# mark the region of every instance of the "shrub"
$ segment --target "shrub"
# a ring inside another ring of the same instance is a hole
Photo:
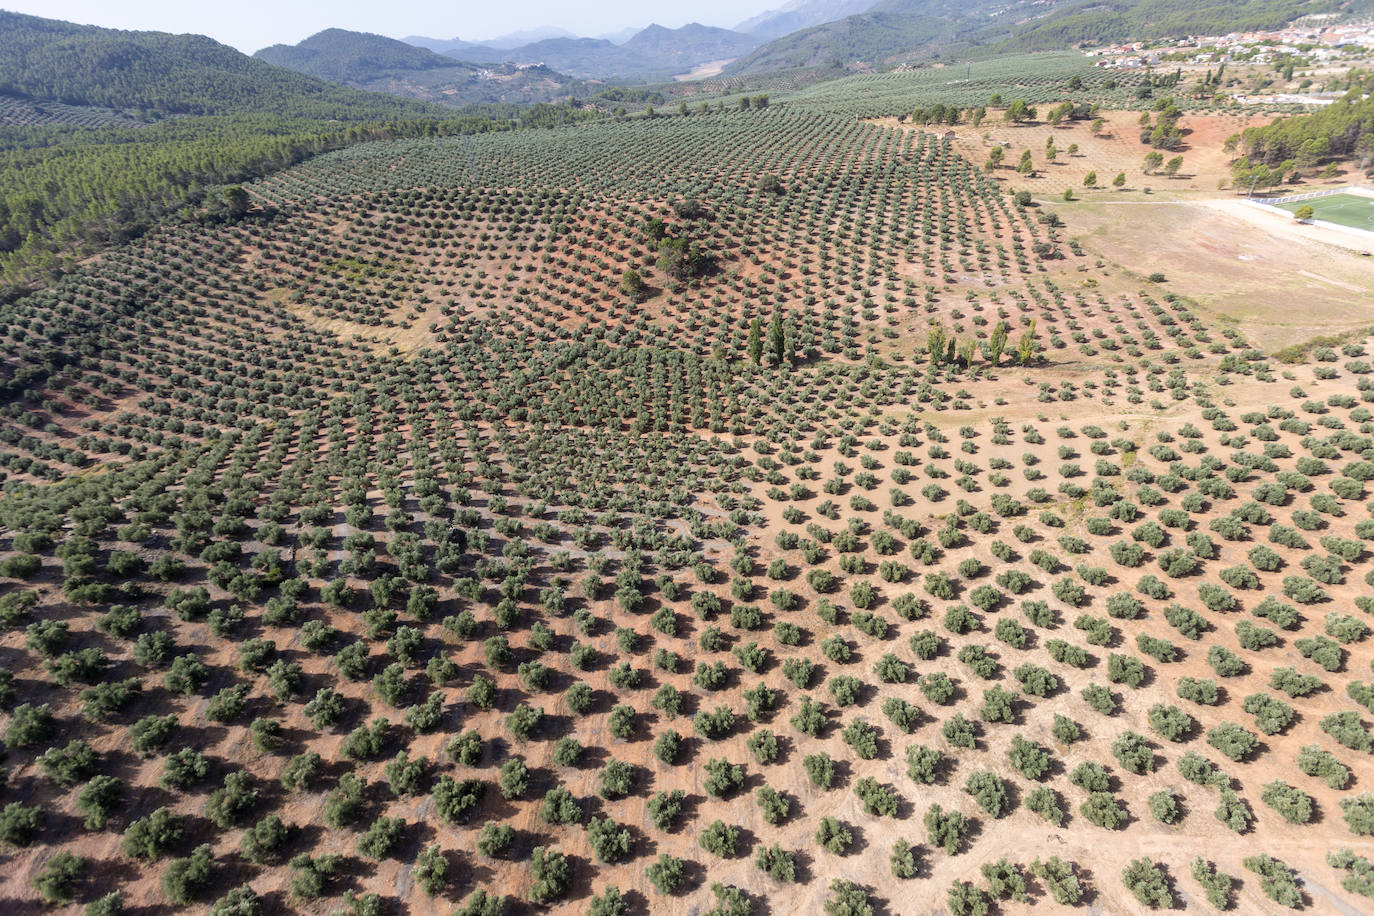
[[[1333,868],[1347,872],[1341,879],[1341,886],[1349,892],[1374,898],[1374,863],[1347,848],[1328,851],[1326,858],[1327,864]]]
[[[1055,856],[1044,862],[1037,858],[1032,862],[1029,870],[1044,882],[1053,899],[1061,905],[1074,906],[1078,905],[1082,899],[1083,891],[1081,884],[1076,875],[1074,865]]]
[[[1340,801],[1340,805],[1344,819],[1351,832],[1357,835],[1374,835],[1374,794],[1364,792],[1352,798],[1345,798]]]
[[[1260,732],[1267,735],[1277,734],[1285,730],[1292,721],[1295,715],[1293,708],[1287,704],[1267,694],[1261,693],[1247,696],[1242,703],[1243,711],[1255,716],[1255,723]]]
[[[1234,677],[1243,674],[1247,669],[1246,662],[1234,653],[1222,647],[1214,645],[1209,649],[1207,656],[1207,663],[1219,677]]]
[[[1047,786],[1038,786],[1026,795],[1025,804],[1027,808],[1055,826],[1061,826],[1064,818],[1064,812],[1060,804],[1059,794]]]
[[[1195,610],[1171,603],[1164,610],[1164,615],[1167,622],[1187,638],[1197,640],[1210,626],[1207,621]]]
[[[1242,863],[1246,868],[1260,876],[1260,886],[1265,895],[1281,905],[1296,909],[1302,905],[1303,896],[1292,871],[1285,863],[1264,853],[1258,855],[1245,858]]]
[[[1235,879],[1230,875],[1218,870],[1214,864],[1200,857],[1195,857],[1189,866],[1193,877],[1203,888],[1208,903],[1217,910],[1225,910],[1230,907],[1232,890]]]
[[[943,756],[936,750],[922,745],[917,744],[909,746],[906,751],[907,769],[907,775],[915,782],[928,785],[935,782],[939,774]]]
[[[476,842],[476,847],[479,853],[488,858],[494,858],[500,856],[510,848],[516,838],[514,828],[507,824],[488,821],[484,824],[478,835]]]
[[[1087,650],[1058,639],[1046,641],[1046,649],[1053,660],[1079,668],[1087,667],[1091,660]]]
[[[1016,695],[997,684],[983,692],[983,703],[979,711],[979,718],[986,722],[996,722],[1009,723],[1015,721],[1015,705]]]
[[[1343,764],[1331,753],[1314,744],[1301,747],[1296,760],[1299,770],[1306,775],[1322,778],[1328,786],[1334,789],[1343,789],[1350,780],[1351,770]]]
[[[385,747],[390,728],[389,724],[384,718],[376,717],[369,725],[362,725],[355,729],[345,738],[340,751],[345,758],[356,761],[374,760],[381,755]]]
[[[1107,829],[1115,829],[1125,823],[1128,817],[1126,810],[1111,794],[1105,791],[1093,791],[1080,806],[1080,814],[1091,823]]]
[[[75,886],[85,869],[86,863],[85,859],[66,850],[62,850],[51,856],[40,871],[33,877],[32,884],[44,901],[51,905],[63,905],[71,902],[75,895]]]
[[[1176,661],[1180,656],[1180,650],[1168,640],[1154,637],[1142,633],[1137,635],[1136,642],[1137,647],[1140,651],[1162,663],[1170,663]]]
[[[360,855],[377,860],[388,857],[398,846],[405,831],[406,823],[403,819],[379,816],[357,840],[357,849]]]
[[[163,872],[161,882],[164,893],[177,906],[187,906],[209,885],[212,875],[213,855],[209,844],[202,844],[193,851],[190,856],[173,860]]]
[[[659,893],[666,894],[675,894],[682,886],[685,879],[685,864],[683,860],[664,853],[660,853],[658,859],[646,869],[646,874],[650,882]]]
[[[649,800],[647,808],[651,821],[657,829],[665,830],[669,829],[681,810],[686,794],[681,790],[658,791]]]
[[[933,672],[922,677],[919,682],[920,689],[929,701],[942,705],[948,703],[955,693],[955,687],[953,682],[944,672]]]
[[[1148,807],[1151,813],[1159,822],[1172,825],[1180,819],[1182,813],[1178,807],[1177,798],[1172,789],[1166,788],[1150,795],[1147,802]]]
[[[548,903],[563,897],[571,887],[571,865],[563,854],[550,850],[543,846],[537,846],[531,852],[531,872],[532,882],[529,893],[530,901],[540,904]]]
[[[240,844],[240,849],[243,855],[248,861],[261,865],[272,859],[288,841],[292,831],[277,814],[269,814],[244,831]]]
[[[1013,670],[1013,676],[1021,685],[1023,690],[1030,695],[1038,697],[1045,697],[1059,689],[1059,680],[1048,670],[1040,666],[1029,663],[1024,663]]]
[[[867,896],[863,889],[848,880],[836,879],[831,882],[830,895],[824,903],[823,908],[827,916],[873,916],[874,908],[869,904]]]
[[[1173,896],[1168,881],[1160,867],[1148,858],[1141,858],[1132,861],[1122,872],[1122,883],[1130,891],[1141,904],[1150,908],[1172,907]]]
[[[1133,656],[1113,652],[1108,659],[1107,677],[1111,683],[1123,683],[1133,688],[1139,687],[1145,679],[1145,666],[1139,659]]]
[[[1315,675],[1301,674],[1291,667],[1286,667],[1273,670],[1268,686],[1282,691],[1291,697],[1306,697],[1323,686],[1322,680]]]
[[[1067,745],[1077,742],[1081,737],[1081,729],[1077,722],[1060,714],[1055,714],[1052,723],[1052,734],[1059,743]]]
[[[910,843],[904,839],[897,839],[888,858],[892,875],[896,878],[904,880],[914,878],[918,871],[915,853]]]
[[[971,670],[981,678],[990,679],[994,677],[999,669],[995,657],[989,654],[983,645],[970,644],[961,648],[957,656],[959,661],[969,666]]]
[[[862,759],[873,759],[878,753],[878,730],[862,719],[855,719],[842,731],[841,736],[845,743]]]
[[[505,718],[505,724],[517,742],[523,743],[528,740],[543,718],[544,712],[542,707],[532,707],[527,704],[521,703]]]
[[[959,811],[946,811],[938,804],[933,804],[927,811],[923,820],[929,842],[934,846],[941,848],[948,854],[952,855],[958,853],[962,847],[967,829],[967,821]]]
[[[736,853],[740,828],[728,826],[720,820],[716,820],[706,827],[699,836],[699,843],[704,850],[723,858],[732,858]]]
[[[796,868],[793,854],[782,849],[776,842],[772,847],[759,846],[756,853],[754,862],[757,869],[768,874],[775,880],[786,883],[794,881],[796,877]]]
[[[158,808],[145,817],[132,822],[124,833],[120,846],[126,855],[146,861],[154,861],[167,853],[181,840],[183,829],[183,820],[168,808]]]
[[[222,787],[215,790],[208,797],[205,808],[206,816],[218,826],[225,829],[241,823],[257,802],[259,794],[257,789],[253,787],[249,775],[242,771],[234,771],[225,775]]]
[[[1220,790],[1218,807],[1214,812],[1214,817],[1229,828],[1237,833],[1244,833],[1248,831],[1255,818],[1246,802],[1238,796],[1229,788],[1224,787]]]
[[[1234,761],[1245,760],[1259,746],[1259,740],[1253,733],[1241,726],[1230,722],[1222,722],[1207,732],[1207,743]]]
[[[33,746],[41,742],[51,735],[55,729],[55,724],[48,704],[34,705],[25,703],[15,708],[12,713],[11,722],[4,735],[4,743],[11,748],[23,748]]]
[[[485,792],[486,783],[476,779],[454,780],[449,774],[442,774],[431,792],[435,810],[443,820],[449,823],[457,823],[476,807]],[[343,785],[343,777],[339,782]]]
[[[326,884],[339,873],[344,858],[337,854],[328,854],[313,858],[305,853],[300,853],[290,860],[291,871],[290,886],[292,896],[304,900],[316,899],[324,894]]]
[[[742,786],[744,781],[744,768],[737,764],[733,764],[721,759],[713,758],[705,764],[706,779],[704,783],[704,787],[707,794],[713,797],[723,798],[734,792]]]
[[[860,697],[863,687],[863,682],[852,676],[846,675],[838,675],[829,680],[828,688],[837,706],[844,707],[854,704]]]
[[[516,756],[510,758],[502,764],[498,784],[502,797],[508,800],[522,798],[528,789],[530,782],[530,771],[523,758]]]
[[[1188,736],[1195,724],[1191,716],[1176,706],[1157,703],[1151,706],[1148,713],[1148,720],[1151,728],[1158,734],[1170,741],[1179,742]]]
[[[988,912],[988,903],[983,890],[966,881],[956,881],[949,888],[946,895],[946,901],[949,912],[955,916],[985,916]]]
[[[562,786],[558,786],[547,791],[544,796],[540,809],[540,817],[544,822],[552,824],[568,824],[580,822],[582,811],[569,790]]]
[[[1008,753],[1008,757],[1013,766],[1024,776],[1029,779],[1039,779],[1048,773],[1052,760],[1050,754],[1034,742],[1017,735],[1013,737]]]
[[[1004,785],[1000,777],[988,771],[974,771],[966,780],[963,791],[973,797],[983,811],[993,818],[1001,817],[1007,810],[1008,800]]]
[[[600,863],[616,863],[628,855],[632,844],[631,836],[628,830],[617,824],[609,817],[601,818],[594,817],[587,823],[587,835],[589,844]]]
[[[704,912],[701,916],[749,916],[753,911],[753,905],[750,899],[744,892],[733,886],[725,886],[718,883],[712,883],[711,890],[716,899],[717,905]]]
[[[602,894],[591,898],[587,912],[589,916],[628,916],[629,908],[617,886],[612,885],[607,887]]]
[[[1261,800],[1280,814],[1290,823],[1303,824],[1310,822],[1314,812],[1312,799],[1305,793],[1281,780],[1277,780],[1266,784],[1261,795]]]
[[[1109,689],[1100,685],[1092,684],[1082,689],[1081,696],[1095,711],[1108,716],[1114,714],[1117,708],[1117,700]]]
[[[1179,679],[1176,688],[1176,692],[1179,697],[1203,705],[1216,705],[1220,699],[1219,689],[1215,681],[1208,679],[1198,679],[1186,676]]]
[[[756,793],[756,802],[762,811],[764,819],[771,824],[777,824],[785,820],[790,813],[791,806],[786,797],[770,786],[760,786]]]
[[[1374,744],[1365,728],[1364,724],[1357,713],[1350,710],[1331,714],[1320,720],[1320,728],[1342,745],[1353,750],[1368,752]]]

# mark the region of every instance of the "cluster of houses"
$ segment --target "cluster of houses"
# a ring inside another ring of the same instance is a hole
[[[1328,62],[1374,51],[1374,22],[1322,25],[1319,17],[1308,17],[1307,25],[1295,25],[1279,30],[1236,33],[1220,36],[1194,36],[1185,38],[1121,44],[1088,50],[1086,54],[1097,59],[1096,66],[1117,69],[1134,69],[1157,66],[1163,63],[1219,64],[1240,61],[1262,64],[1272,62],[1287,54],[1301,55],[1314,63]]]

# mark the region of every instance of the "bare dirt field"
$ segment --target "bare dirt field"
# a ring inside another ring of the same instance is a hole
[[[1086,249],[1140,277],[1158,271],[1165,273],[1168,289],[1194,300],[1220,319],[1242,321],[1249,335],[1261,348],[1276,349],[1320,335],[1342,332],[1374,322],[1374,308],[1365,292],[1374,288],[1374,260],[1360,251],[1358,241],[1346,235],[1273,217],[1237,201],[1175,202],[1089,201],[1054,205],[1069,226],[1069,231]]]

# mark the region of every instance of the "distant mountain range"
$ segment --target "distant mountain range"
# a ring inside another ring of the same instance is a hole
[[[876,4],[879,0],[793,0],[776,9],[767,11],[744,21],[734,27],[736,31],[768,39],[774,39],[796,31],[813,27],[865,12]]]
[[[438,52],[459,48],[486,48],[504,50],[509,50],[539,41],[560,38],[578,38],[576,35],[563,29],[552,27],[540,27],[508,33],[498,37],[481,41],[469,42],[456,37],[451,39],[432,38],[423,36],[410,36],[400,39],[406,43]],[[631,29],[628,34],[632,34],[638,29]],[[598,36],[608,38],[612,36]]]
[[[301,73],[363,89],[454,105],[481,103],[523,103],[553,101],[569,97],[581,88],[579,81],[543,66],[521,67],[511,64],[483,64],[462,62],[419,46],[378,35],[329,28],[295,45],[275,45],[256,52],[255,59]]]
[[[767,36],[691,23],[675,30],[652,24],[620,42],[606,38],[548,37],[515,47],[501,47],[496,41],[477,43],[455,39],[448,41],[418,37],[406,39],[409,43],[467,63],[480,64],[508,63],[518,65],[542,64],[552,70],[582,79],[607,79],[632,82],[648,82],[668,79],[709,62],[734,59],[753,50],[766,40]]]
[[[943,54],[988,54],[1057,49],[1115,41],[1274,28],[1305,15],[1370,8],[1369,0],[880,0],[858,13],[782,35],[731,64],[727,73],[752,73],[838,62],[847,65],[862,63],[880,67],[904,60]],[[847,0],[794,0],[800,5],[842,5]],[[740,25],[754,30],[769,27],[751,20]]]

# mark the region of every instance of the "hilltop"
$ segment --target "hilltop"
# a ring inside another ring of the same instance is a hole
[[[521,67],[510,64],[469,64],[405,42],[372,34],[329,28],[293,46],[276,45],[257,51],[253,57],[272,65],[362,89],[459,106],[478,103],[523,103],[551,101],[570,97],[582,88],[579,82],[544,66]]]

